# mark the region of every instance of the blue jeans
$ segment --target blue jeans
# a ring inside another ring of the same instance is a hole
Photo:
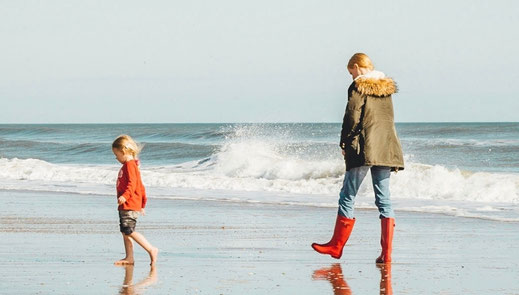
[[[340,193],[338,214],[350,219],[354,218],[354,204],[357,193],[360,186],[368,171],[371,170],[372,181],[375,194],[375,203],[378,208],[380,214],[380,218],[394,218],[394,212],[391,204],[389,187],[390,173],[391,172],[390,167],[374,166],[364,166],[360,167],[354,168],[346,172],[344,179],[343,186]]]

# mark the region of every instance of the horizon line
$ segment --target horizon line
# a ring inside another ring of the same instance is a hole
[[[16,123],[0,123],[0,125],[101,125],[99,124],[108,125],[115,125],[120,124],[131,125],[148,124],[152,125],[167,124],[340,124],[343,122],[337,121],[321,121],[317,122],[307,121],[279,122],[272,122],[267,122],[59,122],[45,123],[41,122],[23,123],[18,122]],[[461,124],[482,123],[519,123],[519,121],[397,121],[396,124],[406,123],[413,124],[434,124],[457,123]]]

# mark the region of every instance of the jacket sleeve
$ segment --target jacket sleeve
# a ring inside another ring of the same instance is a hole
[[[365,102],[365,97],[356,91],[354,90],[350,92],[350,93],[343,120],[341,133],[340,148],[345,149],[348,143],[351,142],[352,138],[360,132],[362,116],[363,116],[363,109]]]
[[[143,189],[142,203],[141,208],[143,208],[144,209],[146,205],[147,202],[147,198],[145,189]]]
[[[127,183],[126,187],[121,195],[122,196],[128,201],[132,196],[136,189],[138,177],[136,173],[138,173],[136,165],[133,161],[129,161],[123,168],[123,174],[124,172],[127,178]]]

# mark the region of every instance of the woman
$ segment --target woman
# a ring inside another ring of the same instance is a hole
[[[394,225],[394,214],[391,204],[389,188],[390,171],[404,170],[403,155],[400,143],[396,133],[391,95],[397,91],[395,82],[379,71],[375,71],[372,62],[366,54],[356,53],[351,58],[348,64],[348,70],[354,80],[348,90],[348,100],[342,126],[340,145],[346,164],[346,171],[342,188],[340,194],[339,207],[333,238],[326,244],[312,243],[313,249],[322,254],[328,254],[337,259],[341,257],[343,248],[349,237],[355,223],[354,212],[354,201],[358,190],[369,169],[370,170],[375,194],[375,202],[380,213],[381,225],[381,241],[382,251],[380,256],[376,259],[377,263],[391,263],[392,242]]]

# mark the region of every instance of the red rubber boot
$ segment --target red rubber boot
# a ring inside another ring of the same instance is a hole
[[[344,217],[338,214],[337,217],[333,236],[329,242],[325,244],[321,244],[313,243],[312,248],[316,251],[322,254],[326,254],[330,255],[334,258],[339,259],[342,255],[343,248],[347,241],[350,235],[354,225],[356,219],[351,219]]]
[[[394,218],[381,218],[381,243],[382,251],[380,256],[376,259],[376,263],[391,263],[392,244],[395,222]]]

